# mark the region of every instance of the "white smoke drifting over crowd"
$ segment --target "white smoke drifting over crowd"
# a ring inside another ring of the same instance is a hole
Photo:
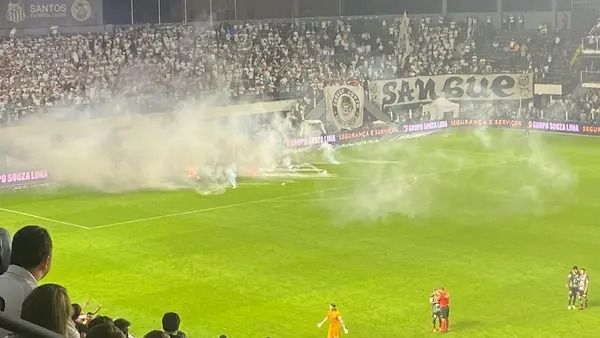
[[[43,115],[18,127],[5,128],[0,136],[0,149],[5,149],[13,167],[24,169],[38,168],[47,170],[52,179],[63,184],[112,192],[157,188],[166,189],[191,184],[185,175],[191,170],[201,177],[214,177],[222,173],[226,167],[235,166],[239,173],[249,175],[261,168],[274,166],[281,152],[286,125],[282,119],[274,118],[269,122],[264,122],[264,117],[247,116],[226,118],[216,118],[208,106],[191,106],[171,114],[160,114],[146,115],[136,114],[98,119],[80,120],[70,122],[58,121]]]

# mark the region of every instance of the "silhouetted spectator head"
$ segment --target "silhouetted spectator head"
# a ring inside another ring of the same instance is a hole
[[[111,322],[109,323],[104,323],[93,326],[88,332],[86,338],[126,338],[122,331]]]
[[[148,332],[145,336],[144,334],[144,338],[169,338],[169,336],[166,332],[158,330],[154,330],[150,332]]]
[[[81,315],[81,313],[82,309],[80,305],[76,303],[75,303],[71,305],[72,309],[72,314],[71,316],[72,320],[77,321]]]
[[[97,316],[88,323],[88,327],[90,330],[94,327],[103,324],[110,324],[114,326],[114,322],[113,321],[110,317],[104,316]]]
[[[180,316],[176,313],[172,312],[168,312],[163,316],[162,321],[163,330],[172,338],[182,338],[186,337],[185,333],[179,330],[180,325],[181,321]]]
[[[33,225],[29,225],[22,228],[15,233],[12,244],[11,261],[11,265],[16,265],[31,272],[31,273],[38,281],[42,279],[47,275],[51,268],[52,246],[52,240],[47,230],[39,226]]]
[[[131,325],[131,323],[125,319],[123,318],[119,318],[114,321],[115,326],[117,326],[124,334],[127,338],[129,335],[129,328]]]
[[[21,317],[22,319],[43,327],[59,334],[65,336],[67,331],[67,327],[70,320],[71,308],[71,304],[66,289],[60,285],[52,284],[45,284],[33,290],[23,302]]]

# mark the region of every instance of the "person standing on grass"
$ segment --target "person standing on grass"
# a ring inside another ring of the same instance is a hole
[[[326,317],[320,322],[317,325],[318,328],[321,328],[324,323],[329,321],[329,325],[328,334],[327,338],[339,338],[341,334],[341,329],[343,328],[345,335],[349,332],[344,323],[342,319],[341,314],[334,303],[329,305],[329,310]]]
[[[23,302],[32,291],[38,287],[38,282],[44,278],[49,272],[51,268],[52,252],[53,247],[51,238],[47,230],[37,225],[29,225],[22,228],[15,233],[12,241],[11,264],[6,272],[0,276],[0,309],[3,314],[15,318],[20,318],[22,309]],[[9,332],[0,328],[0,337],[8,336]]]
[[[566,286],[568,290],[568,309],[571,310],[576,308],[576,304],[577,296],[579,292],[579,277],[580,275],[578,266],[573,266],[571,271],[567,277],[567,282]]]
[[[578,292],[580,303],[580,310],[587,309],[588,305],[588,297],[589,277],[585,268],[581,268],[579,272],[580,272],[578,283],[579,290]]]
[[[443,288],[439,288],[437,294],[437,300],[440,307],[441,322],[440,333],[444,333],[448,332],[449,324],[449,315],[450,311],[449,309],[450,297],[448,292]]]
[[[429,300],[432,307],[432,318],[433,332],[437,332],[441,327],[441,309],[438,300],[438,295],[437,290],[433,290],[433,292]],[[436,329],[436,324],[438,324],[438,326]]]

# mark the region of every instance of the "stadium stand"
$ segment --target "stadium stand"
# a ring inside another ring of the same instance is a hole
[[[199,99],[211,97],[226,97],[233,101],[251,101],[296,98],[306,98],[308,103],[328,85],[353,83],[362,85],[368,80],[387,79],[403,76],[520,71],[535,71],[543,79],[551,75],[554,80],[565,67],[561,55],[562,35],[551,35],[543,28],[536,34],[511,29],[492,38],[484,21],[473,16],[463,20],[422,18],[411,20],[408,40],[403,39],[402,18],[355,17],[233,24],[223,23],[213,28],[182,24],[117,27],[113,33],[51,34],[41,37],[13,35],[0,41],[0,120],[17,120],[30,113],[58,106],[78,106],[99,105],[129,98],[132,104],[160,112],[181,99]]]

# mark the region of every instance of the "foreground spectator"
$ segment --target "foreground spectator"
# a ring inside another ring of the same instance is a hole
[[[179,330],[180,325],[181,321],[180,317],[177,313],[169,312],[164,315],[162,319],[162,324],[164,332],[168,334],[172,338],[186,338],[185,333]]]
[[[87,325],[84,324],[82,318],[81,319],[82,308],[80,305],[75,303],[76,304],[72,304],[72,312],[71,317],[73,324],[74,324],[76,329],[82,338],[85,338],[85,336],[88,330]]]
[[[169,338],[169,335],[166,333],[162,331],[158,330],[154,330],[144,335],[144,338]]]
[[[130,338],[134,337],[129,334],[129,328],[131,325],[131,323],[127,320],[123,318],[119,318],[114,321],[115,326],[116,326],[124,333],[125,337]]]
[[[93,327],[98,326],[103,324],[107,324],[114,325],[114,323],[112,319],[110,317],[106,316],[97,316],[88,323],[88,331],[92,329]]]
[[[21,316],[22,304],[25,299],[38,285],[38,281],[42,280],[48,273],[51,267],[52,247],[52,241],[50,236],[46,229],[35,225],[30,225],[22,228],[15,233],[12,244],[11,264],[8,268],[7,272],[0,276],[0,298],[4,304],[4,314],[17,319]],[[0,337],[5,337],[9,332],[0,328]],[[68,318],[70,314],[70,302],[69,305]]]
[[[47,284],[34,289],[24,301],[22,305],[22,310],[21,319],[22,319],[45,328],[66,337],[79,337],[79,335],[71,336],[68,329],[69,328],[71,308],[70,301],[66,289],[60,285],[52,284]],[[25,334],[17,336],[28,338]]]
[[[89,331],[86,338],[126,338],[122,331],[111,322],[109,324],[108,322],[93,326]]]
[[[10,266],[11,244],[10,234],[5,228],[0,228],[0,275],[7,271],[9,264]]]

